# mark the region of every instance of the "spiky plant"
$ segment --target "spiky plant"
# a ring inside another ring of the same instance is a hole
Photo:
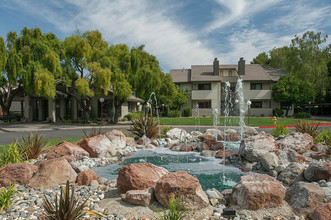
[[[315,138],[319,135],[318,126],[319,128],[319,123],[315,125],[307,122],[302,121],[298,121],[294,126],[295,126],[295,129],[297,132],[306,133],[310,135],[314,138]]]
[[[9,209],[12,203],[12,202],[14,195],[16,192],[15,186],[10,184],[7,188],[1,188],[0,191],[0,212],[4,210],[5,210]]]
[[[130,131],[134,134],[139,135],[137,136],[141,137],[144,135],[150,139],[158,135],[159,131],[158,126],[158,122],[154,120],[152,116],[148,115],[146,117],[142,115],[139,115],[141,116],[137,119],[132,121],[132,125],[129,130]]]
[[[102,129],[100,125],[98,128],[94,127],[88,132],[89,131],[83,130],[83,132],[86,138],[94,137],[94,136],[105,134],[105,133]]]
[[[180,220],[185,218],[186,216],[187,209],[185,207],[183,200],[180,195],[180,193],[179,192],[177,196],[174,195],[167,200],[166,202],[168,209],[161,210],[161,213],[159,209],[159,215],[158,219],[161,220]]]
[[[37,159],[39,155],[40,155],[47,152],[50,148],[47,146],[47,142],[45,139],[44,135],[40,135],[37,133],[33,134],[30,132],[27,138],[21,137],[22,141],[22,144],[20,145],[22,152],[24,152],[27,157],[27,159]]]

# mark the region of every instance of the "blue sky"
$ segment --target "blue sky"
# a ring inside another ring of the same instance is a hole
[[[105,40],[112,44],[125,43],[131,46],[138,46],[144,43],[146,51],[155,55],[159,60],[162,68],[166,72],[173,68],[188,68],[194,64],[211,64],[214,57],[220,58],[220,63],[227,64],[235,64],[242,56],[249,62],[261,52],[268,51],[273,48],[288,45],[295,35],[301,35],[307,31],[321,31],[323,35],[331,33],[331,1],[327,0],[193,0],[63,0],[50,0],[46,1],[34,0],[2,0],[0,4],[0,35],[4,38],[9,31],[20,32],[24,26],[31,28],[38,27],[44,32],[53,32],[61,39],[71,35],[77,28],[81,31],[97,29],[101,31]]]

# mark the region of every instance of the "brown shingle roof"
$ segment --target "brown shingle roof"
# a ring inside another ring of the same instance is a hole
[[[189,82],[191,81],[191,69],[174,69],[170,70],[170,75],[172,76],[173,80],[174,83],[178,83]]]

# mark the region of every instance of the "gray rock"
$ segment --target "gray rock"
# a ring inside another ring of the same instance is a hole
[[[278,174],[278,172],[274,170],[270,170],[268,173],[268,175],[273,177],[276,178],[277,178]]]
[[[187,132],[185,130],[177,128],[172,128],[174,129],[169,130],[166,134],[168,138],[170,138],[174,140],[174,139],[177,140],[182,140],[180,141],[184,142],[186,135],[187,137]]]
[[[276,167],[275,170],[276,172],[280,173],[287,167],[284,165],[280,165]]]
[[[303,180],[303,174],[305,167],[304,165],[298,163],[292,162],[279,174],[277,179],[282,182],[288,185],[291,185],[299,181]]]
[[[331,164],[327,162],[314,162],[309,165],[309,167],[305,170],[304,175],[305,179],[309,181],[328,180],[331,176]]]
[[[279,138],[277,139],[277,143],[280,148],[280,149],[285,150],[292,149],[301,154],[307,151],[308,150],[310,150],[313,144],[313,137],[306,133],[302,133],[296,132],[295,133],[291,133],[284,136],[284,138]]]
[[[92,180],[90,184],[91,187],[98,188],[99,186],[99,184],[97,180]]]
[[[275,153],[271,152],[273,153],[267,153],[263,155],[262,156],[260,160],[261,163],[263,167],[266,171],[269,171],[274,169],[278,166],[278,162],[279,160]]]
[[[245,139],[247,137],[253,136],[258,134],[258,133],[255,128],[247,126],[245,126],[244,129],[244,135]]]

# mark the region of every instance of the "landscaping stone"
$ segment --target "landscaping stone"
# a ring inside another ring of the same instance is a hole
[[[199,152],[202,152],[204,150],[210,150],[210,147],[205,143],[199,143],[197,146],[196,150]]]
[[[217,152],[216,151],[208,150],[204,150],[201,152],[201,156],[208,157],[215,157]]]
[[[331,201],[327,202],[328,203],[323,204],[316,209],[311,213],[309,215],[310,219],[315,220],[330,220],[331,218]]]
[[[134,139],[135,138],[129,137],[124,138],[127,140],[125,140],[126,144],[126,145],[131,146],[136,146],[137,145]]]
[[[251,175],[242,176],[240,181],[233,189],[230,199],[230,204],[237,205],[244,209],[255,210],[262,208],[276,207],[282,204],[286,191],[281,182],[276,180],[276,179],[264,174],[253,174]]]
[[[110,140],[112,148],[118,149],[125,148],[126,146],[126,138],[122,131],[114,129],[109,132],[105,133],[105,136]]]
[[[303,174],[305,167],[304,165],[298,163],[292,162],[279,174],[277,179],[287,185],[291,185],[299,181],[302,181],[303,179]]]
[[[77,184],[80,185],[88,185],[90,184],[92,180],[96,180],[98,179],[98,175],[92,170],[85,170],[87,171],[80,172],[77,177]]]
[[[69,180],[69,182],[73,182],[73,184],[76,180],[77,175],[76,173],[66,159],[62,158],[55,158],[57,159],[46,160],[42,161],[42,162],[39,166],[38,171],[33,177],[30,181],[28,185],[34,188],[38,187],[40,188],[47,189],[64,184]]]
[[[169,172],[165,169],[161,167],[156,166],[150,163],[138,163],[136,164],[130,164],[125,166],[120,169],[117,180],[117,187],[121,194],[125,193],[129,190],[141,190],[146,189],[150,187],[154,187],[159,179],[165,174]]]
[[[257,130],[255,128],[247,126],[244,127],[244,132],[243,134],[245,138],[256,135],[258,134]]]
[[[187,135],[187,132],[183,129],[175,128],[173,128],[166,133],[167,137],[173,139],[177,140],[184,141]]]
[[[215,156],[217,158],[223,159],[224,155],[224,150],[221,150],[217,151],[217,152]],[[225,151],[225,158],[229,157],[231,155],[238,154],[238,152],[234,151]]]
[[[99,157],[99,158],[104,157],[106,157],[115,156],[117,152],[116,153],[116,149],[109,139],[104,135],[99,135],[92,137],[83,139],[80,143],[80,146],[87,151],[90,155],[90,157],[94,158]]]
[[[329,158],[330,153],[326,152],[312,152],[310,155],[310,157],[316,160],[326,159]]]
[[[236,132],[226,132],[226,141],[230,141],[235,142],[240,141],[240,137],[238,133],[234,130]]]
[[[208,206],[209,202],[208,198],[206,194],[202,189],[200,184],[197,178],[196,178],[184,171],[179,171],[177,172],[171,172],[164,175],[159,179],[155,187],[155,194],[158,201],[165,207],[169,206],[168,205],[167,201],[174,196],[178,196],[178,193],[180,193],[180,197],[183,201],[184,207],[188,209],[192,209],[195,210],[203,208]]]
[[[294,150],[293,149],[289,149],[288,152],[288,157],[290,162],[302,163],[305,162],[305,157],[301,155]]]
[[[84,156],[89,157],[89,153],[78,145],[65,141],[62,142],[56,145],[46,154],[46,158],[49,159],[51,159],[63,157],[69,162],[75,161],[83,159]]]
[[[137,141],[138,146],[139,145],[143,145],[144,143],[144,142],[143,138],[139,138]],[[145,139],[145,145],[147,145],[151,143],[151,141],[147,136]]]
[[[131,204],[138,205],[148,206],[149,205],[152,203],[154,195],[154,191],[153,187],[150,187],[150,188],[143,190],[130,190],[125,193],[126,194],[121,194],[121,199]]]
[[[193,151],[193,147],[189,145],[184,145],[186,144],[182,145],[181,145],[179,149],[179,151],[186,152],[188,152]]]
[[[325,194],[323,190],[318,184],[303,182],[302,183],[301,181],[296,183],[289,188],[286,193],[285,199],[292,208],[299,214],[309,214],[322,204],[324,199]]]
[[[287,151],[287,150],[292,149],[296,151],[297,153],[301,154],[307,151],[308,150],[310,150],[313,144],[313,137],[306,133],[302,133],[296,132],[295,133],[291,133],[286,135],[282,138],[278,138],[277,141],[277,143],[280,149]]]
[[[205,143],[210,147],[211,147],[218,142],[216,141],[215,136],[208,134],[206,135],[199,136],[200,142],[204,142]]]
[[[260,160],[261,163],[265,170],[268,171],[275,169],[278,165],[279,160],[275,153],[271,152],[273,153],[267,153],[263,155],[262,156]]]
[[[12,163],[14,164],[9,164],[3,168],[0,172],[0,186],[7,186],[11,184],[19,184],[24,185],[28,183],[33,176],[37,172],[38,168],[37,166],[28,164],[26,163]]]
[[[240,167],[240,170],[243,172],[248,172],[252,171],[253,167],[253,164],[251,163],[247,163],[243,165]]]
[[[224,148],[224,146],[222,142],[219,142],[211,146],[211,150],[215,150],[216,151],[225,149]]]
[[[322,142],[323,143],[318,143],[313,145],[311,149],[314,151],[319,152],[323,152],[330,153],[331,149],[330,148],[327,144]]]
[[[272,152],[276,153],[277,156],[278,152],[278,147],[275,140],[271,137],[260,133],[260,134],[243,139],[240,145],[239,154],[242,157],[251,162],[258,162],[264,154]]]
[[[219,141],[224,140],[224,132],[217,129],[207,129],[205,133],[207,135],[211,135],[215,137],[217,136],[217,140]]]
[[[325,162],[312,162],[304,172],[304,176],[306,180],[313,182],[317,182],[319,180],[325,180],[327,181],[331,176],[331,163]]]

